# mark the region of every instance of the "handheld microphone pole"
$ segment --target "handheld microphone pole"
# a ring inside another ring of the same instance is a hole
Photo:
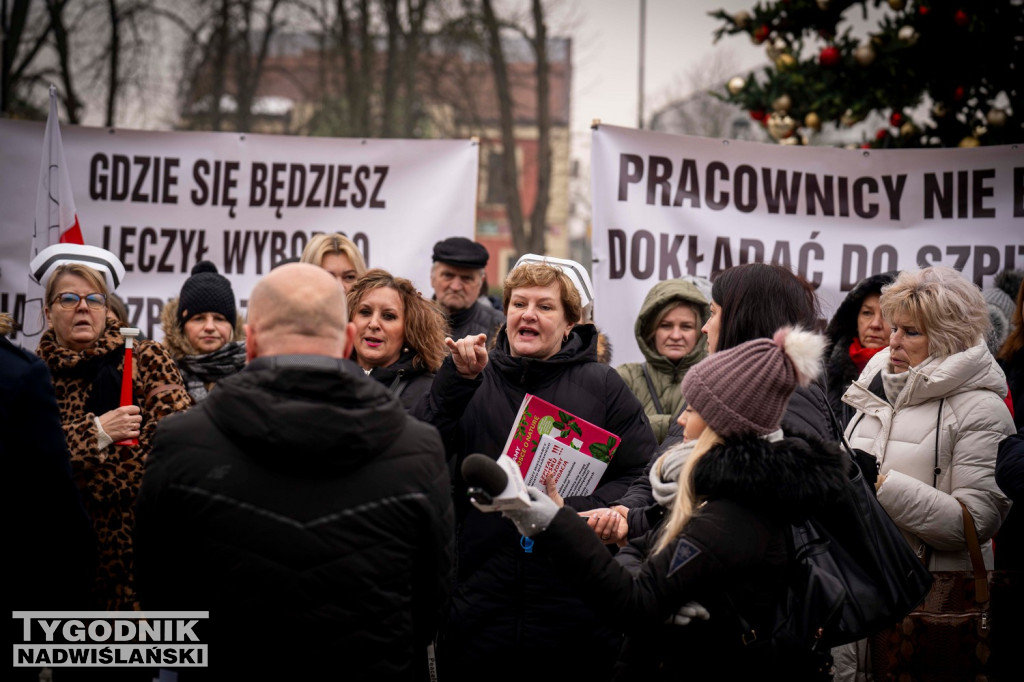
[[[133,404],[133,340],[141,334],[140,328],[123,328],[119,329],[120,334],[125,338],[125,348],[124,363],[120,401],[120,406],[125,406]],[[137,438],[128,438],[116,442],[117,445],[135,446],[139,444]]]

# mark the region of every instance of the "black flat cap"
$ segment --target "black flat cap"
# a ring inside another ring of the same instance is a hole
[[[489,254],[485,247],[478,243],[463,237],[451,237],[435,243],[433,251],[433,261],[440,262],[457,267],[474,268],[484,268],[488,262]]]

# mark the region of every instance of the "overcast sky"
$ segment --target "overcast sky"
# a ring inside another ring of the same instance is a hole
[[[551,32],[572,35],[574,41],[573,132],[586,132],[595,117],[607,124],[636,127],[638,107],[639,26],[641,0],[575,0],[562,5],[568,16],[552,18]],[[724,9],[731,13],[752,8],[755,0],[646,0],[645,118],[649,118],[654,106],[664,103],[668,94],[685,95],[686,73],[714,51],[728,52],[735,61],[739,71],[768,64],[763,47],[754,46],[747,36],[727,36],[713,45],[713,32],[722,23],[708,15],[709,11]]]

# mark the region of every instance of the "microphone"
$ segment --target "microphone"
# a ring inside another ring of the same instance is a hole
[[[496,461],[485,455],[479,454],[469,454],[462,463],[461,474],[468,484],[467,493],[472,504],[478,509],[485,512],[500,511],[511,509],[526,509],[531,505],[520,470],[513,460],[504,454]]]

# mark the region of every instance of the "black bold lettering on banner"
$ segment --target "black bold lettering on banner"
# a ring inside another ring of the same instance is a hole
[[[204,159],[198,159],[193,166],[193,178],[195,186],[190,195],[192,203],[198,207],[207,203],[210,195],[210,191],[206,181],[206,176],[209,172],[210,168],[209,162]]]
[[[745,264],[753,262],[763,262],[764,258],[764,244],[759,240],[755,239],[743,238],[740,242],[739,252],[738,256],[739,260],[739,264]]]
[[[89,184],[89,195],[92,200],[101,200],[106,199],[109,189],[109,178],[106,172],[109,168],[109,163],[105,154],[98,153],[93,155],[90,161]]]
[[[173,246],[180,233],[182,244],[182,264],[180,272],[186,272],[185,268],[188,250],[191,244],[191,239],[186,243],[185,234],[192,234],[194,239],[195,230],[183,230],[179,231],[171,228],[163,228],[159,231],[161,236],[165,241],[165,246],[161,254],[157,267],[157,271],[163,273],[170,273],[175,271],[174,266],[168,262],[168,261],[173,250]]]
[[[822,245],[812,241],[818,237],[819,232],[812,232],[809,242],[805,242],[799,249],[799,259],[797,271],[802,277],[813,285],[815,289],[819,288],[823,280],[823,272],[816,270],[810,273],[810,261],[813,255],[814,260],[823,261],[825,254]]]
[[[777,265],[781,265],[787,269],[791,269],[790,245],[788,240],[778,240],[775,244],[771,258],[771,263]]]
[[[137,261],[140,271],[145,272],[150,272],[156,264],[156,257],[149,255],[147,245],[155,246],[157,242],[157,232],[151,227],[146,227],[141,230],[139,237],[139,256]]]
[[[643,177],[644,165],[643,160],[639,155],[631,154],[620,154],[618,190],[618,201],[628,201],[628,184],[638,184]]]
[[[700,192],[700,182],[697,168],[695,160],[691,159],[683,159],[680,168],[680,175],[675,196],[673,200],[673,206],[677,207],[682,206],[684,199],[690,201],[691,207],[696,209],[701,207]]]
[[[351,238],[353,242],[364,256],[364,259],[369,267],[372,267],[371,262],[371,253],[369,236],[367,234],[360,232],[356,232]]]
[[[626,245],[626,235],[624,231],[620,229],[609,229],[608,234],[609,241],[608,246],[609,268],[609,279],[622,279],[625,273],[627,260]]]
[[[267,194],[266,183],[268,175],[267,167],[265,163],[253,162],[251,166],[250,181],[250,191],[249,206],[254,207],[259,207],[263,206],[267,198]]]
[[[128,244],[129,239],[134,237],[137,228],[134,226],[122,226],[120,232],[118,256],[125,268],[126,272],[130,272],[134,271],[133,259],[129,259],[127,256],[135,251],[135,247]]]
[[[654,273],[655,247],[654,235],[648,230],[637,230],[631,238],[630,263],[631,274],[637,279],[647,279]],[[645,259],[641,262],[641,251],[645,255]]]
[[[1000,255],[998,247],[987,245],[976,245],[973,261],[973,280],[977,286],[982,287],[984,275],[993,275],[1000,271]]]
[[[779,213],[780,199],[786,215],[796,214],[797,209],[800,185],[803,173],[799,171],[793,171],[791,184],[787,185],[787,178],[788,172],[784,169],[776,172],[777,180],[773,185],[771,168],[762,168],[762,175],[767,208],[769,213],[774,214]],[[741,264],[743,262],[741,253]]]
[[[271,236],[270,247],[270,267],[273,268],[274,266],[287,258],[285,251],[288,239],[286,233],[282,231],[274,231]]]
[[[650,157],[648,161],[647,204],[654,206],[657,202],[656,196],[657,189],[661,188],[661,205],[666,206],[671,204],[671,186],[669,181],[673,171],[672,162],[666,157],[654,155]]]
[[[733,266],[731,251],[730,237],[718,236],[715,242],[712,263],[712,278],[718,273]]]
[[[698,264],[704,261],[705,258],[703,254],[698,252],[698,241],[696,235],[690,235],[688,245],[687,272],[691,275],[696,275]]]
[[[878,194],[878,183],[874,178],[868,177],[861,177],[854,181],[853,188],[854,210],[858,217],[866,219],[870,219],[876,217],[879,212],[878,204],[874,202],[868,203],[865,193]],[[845,206],[846,203],[844,195],[842,203],[842,215],[848,215]]]
[[[823,184],[819,184],[818,176],[810,174],[806,176],[805,188],[806,194],[806,207],[807,215],[817,215],[817,208],[820,204],[823,216],[831,216],[835,215],[834,201],[833,176],[827,174],[823,178]]]
[[[891,220],[898,221],[900,218],[900,204],[903,192],[905,188],[907,176],[906,174],[900,174],[895,177],[895,184],[893,181],[893,176],[887,175],[882,175],[882,181],[888,200],[890,212],[889,216]]]
[[[343,178],[351,172],[351,166],[347,165],[339,165],[337,168],[337,184],[335,187],[333,202],[334,207],[343,207],[347,206],[347,202],[344,197],[345,191],[348,187],[348,182]]]
[[[281,209],[285,199],[284,193],[285,187],[285,182],[282,176],[286,174],[287,168],[287,164],[281,163],[272,163],[271,168],[270,194],[269,205],[275,208],[275,215],[279,220],[282,216]]]
[[[128,197],[129,189],[130,161],[126,155],[114,154],[112,159],[110,201],[123,201]]]
[[[918,249],[916,260],[918,267],[922,268],[929,267],[942,259],[942,251],[938,246],[932,245],[924,245]]]
[[[753,212],[757,207],[757,175],[756,171],[752,166],[745,164],[741,164],[736,170],[734,183],[735,203],[738,210],[745,213]]]
[[[378,197],[389,171],[389,166],[375,166],[374,171],[378,177],[373,190],[370,201],[370,208],[386,208],[386,201]]]
[[[291,164],[289,175],[289,183],[287,205],[290,208],[302,206],[305,192],[306,182],[306,169],[304,165],[298,164]]]
[[[865,246],[854,244],[844,244],[842,250],[842,255],[840,285],[840,291],[844,292],[849,291],[853,288],[855,284],[867,276],[868,251]],[[855,271],[852,265],[853,258],[856,257],[857,265]]]
[[[309,208],[316,208],[321,206],[322,202],[317,196],[323,177],[326,167],[322,164],[312,164],[309,168],[311,179],[311,185],[309,195],[305,205]]]
[[[713,210],[721,210],[727,207],[730,200],[730,193],[724,190],[718,195],[718,199],[714,196],[716,183],[715,176],[718,175],[723,182],[728,182],[730,176],[728,168],[724,163],[717,161],[709,163],[706,170],[705,186],[705,202],[707,206]]]
[[[225,274],[244,274],[246,256],[248,252],[250,235],[249,231],[225,231],[223,234],[223,246]]]
[[[894,246],[887,244],[883,244],[876,247],[872,255],[872,274],[894,271],[898,270],[898,253]]]
[[[984,205],[986,197],[993,197],[995,188],[990,185],[986,185],[986,180],[994,179],[996,174],[995,169],[978,169],[973,172],[973,190],[972,194],[973,200],[973,218],[995,218],[996,214],[995,209]]]
[[[684,235],[661,233],[660,238],[659,269],[659,280],[674,278],[681,276],[678,257],[678,251],[684,240]]]
[[[365,166],[358,166],[354,175],[354,181],[356,192],[351,196],[350,200],[353,207],[357,208],[361,208],[366,204],[367,198],[367,189],[364,181],[369,178],[370,169]]]
[[[839,176],[837,180],[838,184],[837,192],[838,206],[838,215],[841,217],[849,217],[849,198],[848,191],[849,185],[848,178],[844,176]]]
[[[150,157],[142,156],[133,156],[133,162],[137,169],[135,180],[131,196],[131,202],[145,203],[150,200],[149,195],[143,193],[142,186],[147,177],[151,163]]]

